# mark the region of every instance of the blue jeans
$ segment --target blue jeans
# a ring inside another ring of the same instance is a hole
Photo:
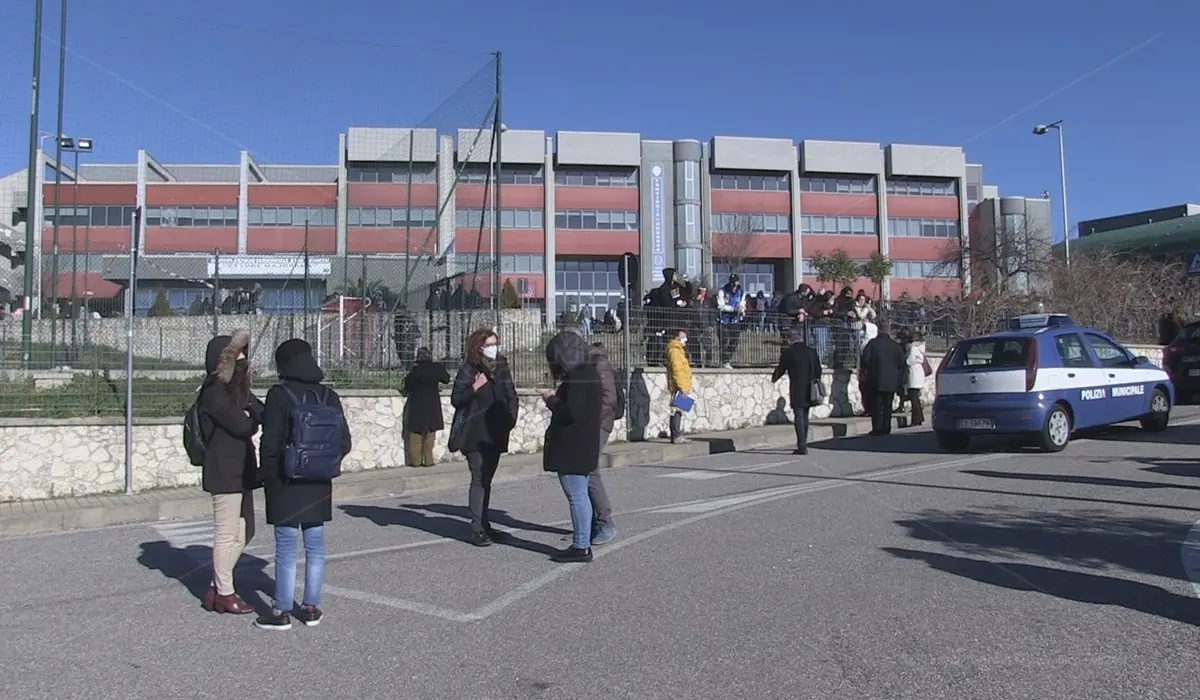
[[[305,555],[305,581],[302,605],[319,606],[325,566],[324,525],[316,524],[299,527],[277,525],[274,529],[275,541],[275,579],[274,608],[289,614],[295,606],[295,590],[297,571],[298,540],[302,532]]]
[[[593,513],[592,505],[588,494],[589,474],[559,474],[558,478],[568,501],[573,530],[573,546],[577,549],[589,549],[591,545],[591,533]]]

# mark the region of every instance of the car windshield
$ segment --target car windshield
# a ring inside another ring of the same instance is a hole
[[[963,341],[957,344],[947,365],[951,369],[960,368],[983,369],[1022,368],[1026,365],[1031,339],[1027,338],[983,338],[974,340]]]
[[[1200,339],[1200,324],[1190,324],[1182,328],[1177,337],[1177,340],[1195,340]]]

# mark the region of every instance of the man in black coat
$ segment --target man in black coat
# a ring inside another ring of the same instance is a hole
[[[809,410],[815,403],[813,393],[814,382],[821,381],[823,369],[817,352],[804,343],[802,328],[796,327],[789,331],[789,345],[781,353],[779,363],[773,374],[773,382],[777,382],[786,374],[789,379],[790,403],[794,413],[794,423],[797,440],[797,447],[793,454],[804,455],[808,454],[807,443],[809,428]]]
[[[872,427],[871,435],[885,435],[891,432],[893,399],[907,376],[906,354],[902,346],[891,337],[889,325],[885,322],[880,322],[878,336],[867,343],[863,349],[861,357],[860,370],[864,375],[860,380],[865,404],[871,407]]]

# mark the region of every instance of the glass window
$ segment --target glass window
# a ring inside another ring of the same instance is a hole
[[[1108,368],[1120,366],[1129,362],[1130,356],[1124,349],[1112,342],[1100,336],[1093,334],[1087,334],[1088,342],[1099,361],[1102,367]]]
[[[277,224],[283,226],[290,226],[292,223],[292,209],[288,207],[282,207],[277,209],[276,215],[277,217]]]
[[[1087,368],[1094,367],[1094,363],[1085,350],[1082,339],[1078,334],[1068,334],[1055,337],[1055,345],[1063,366],[1069,368]]]
[[[1029,338],[1011,338],[1007,339],[982,339],[963,341],[956,345],[946,367],[953,369],[966,367],[988,369],[1023,368],[1026,363],[1031,342]]]

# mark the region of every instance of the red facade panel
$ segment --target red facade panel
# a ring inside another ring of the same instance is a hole
[[[814,276],[804,276],[801,281],[807,284],[818,292],[823,289],[829,291],[840,292],[834,283],[820,280]],[[875,284],[867,278],[858,278],[849,286],[856,291],[862,290],[869,296],[873,298],[876,296]]]
[[[958,220],[960,215],[959,200],[954,197],[923,197],[901,196],[887,196],[888,216],[892,218],[913,218]]]
[[[67,206],[76,203],[80,205],[135,205],[137,189],[135,184],[83,184],[73,187],[64,182],[60,187],[60,192],[63,205]],[[54,206],[54,184],[43,184],[43,201],[45,206]]]
[[[810,258],[816,254],[831,254],[839,248],[846,251],[851,258],[859,260],[867,260],[871,254],[878,251],[878,239],[874,236],[851,236],[802,234],[802,251],[805,258]]]
[[[506,229],[502,231],[501,248],[502,255],[511,254],[541,254],[544,250],[544,234],[542,230],[519,229]],[[455,246],[456,252],[460,253],[489,252],[491,248],[491,240],[490,231],[484,230],[481,237],[480,229],[460,229],[456,231]]]
[[[225,184],[207,184],[203,185],[187,184],[153,184],[146,187],[146,206],[189,206],[198,205],[221,206],[236,206],[238,202],[238,186]]]
[[[627,252],[637,252],[640,246],[639,233],[635,231],[568,231],[558,230],[556,234],[556,256],[594,256],[619,257]]]
[[[640,196],[638,188],[601,188],[560,186],[555,188],[555,205],[557,210],[640,210]]]
[[[247,229],[247,252],[253,254],[266,254],[281,253],[302,254],[306,244],[305,231],[303,227],[263,227],[255,226]],[[307,246],[310,254],[336,254],[336,230],[332,227],[310,227],[307,233]]]
[[[501,206],[505,209],[543,209],[545,202],[543,189],[539,186],[511,185],[503,185],[501,193]],[[487,198],[485,185],[466,185],[460,184],[455,188],[456,207],[463,208],[482,209],[486,198],[488,208],[495,207],[494,202]]]
[[[735,259],[739,260],[752,259],[781,259],[790,260],[792,256],[792,244],[790,235],[768,234],[756,235],[748,237],[736,234],[718,234],[713,234],[712,255],[719,262]]]
[[[59,226],[59,247],[60,255],[65,251],[70,252],[74,243],[76,253],[114,253],[127,252],[129,248],[130,230],[124,227],[77,227],[74,232],[74,241],[72,237],[72,228],[68,226]],[[53,227],[43,227],[42,248],[45,253],[51,253],[53,249]]]
[[[437,234],[425,228],[415,227],[410,230],[402,227],[347,227],[347,254],[409,254],[414,255],[419,253],[436,254]]]
[[[373,206],[388,207],[404,206],[407,201],[410,185],[398,183],[347,183],[347,206],[358,207],[369,207]],[[439,202],[437,186],[433,184],[413,184],[411,187],[412,207],[436,207]],[[336,188],[334,188],[332,197],[328,205],[336,199]]]
[[[891,298],[896,299],[906,292],[911,298],[920,298],[938,296],[960,296],[962,292],[962,286],[960,280],[956,279],[902,279],[892,278],[890,282]]]
[[[320,207],[336,206],[337,197],[337,185],[298,184],[292,185],[270,184],[249,184],[248,189],[249,206],[297,206]]]
[[[896,260],[908,260],[939,261],[945,259],[948,254],[956,254],[958,243],[957,239],[932,238],[891,237],[888,240],[889,258]]]
[[[791,194],[786,192],[772,192],[712,190],[711,195],[711,208],[715,212],[791,214]]]
[[[148,227],[145,230],[144,248],[146,253],[210,253],[216,250],[228,254],[235,254],[238,248],[237,229],[232,227]]]
[[[878,207],[877,196],[873,194],[840,194],[818,193],[801,193],[801,214],[812,215],[877,216]]]

